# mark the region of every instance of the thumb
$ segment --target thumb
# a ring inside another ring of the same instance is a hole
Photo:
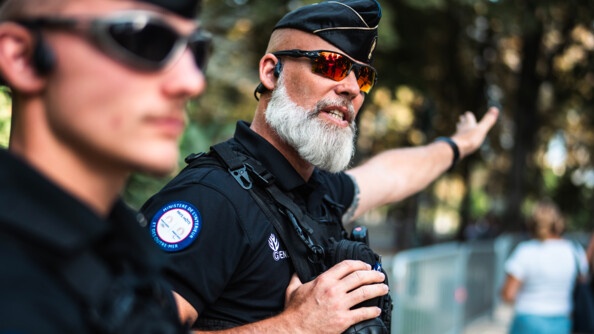
[[[287,287],[285,294],[285,306],[288,305],[290,300],[293,295],[293,294],[302,284],[297,274],[295,272],[292,277]]]

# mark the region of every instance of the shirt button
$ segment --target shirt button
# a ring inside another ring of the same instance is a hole
[[[142,227],[146,227],[148,223],[147,219],[145,217],[142,213],[137,213],[136,217],[138,224]]]

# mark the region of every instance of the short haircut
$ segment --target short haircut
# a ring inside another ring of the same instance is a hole
[[[26,17],[59,12],[67,2],[67,0],[6,0],[4,1],[0,1],[0,21],[4,21],[22,17]]]

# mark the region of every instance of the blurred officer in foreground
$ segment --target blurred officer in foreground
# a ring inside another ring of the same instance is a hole
[[[0,265],[0,333],[187,333],[180,321],[171,289],[162,277],[163,256],[142,230],[143,221],[120,200],[120,194],[130,174],[135,170],[163,176],[175,169],[178,156],[178,140],[185,127],[184,107],[187,100],[202,93],[206,85],[202,70],[209,40],[197,24],[198,1],[56,0],[6,0],[0,8],[0,73],[12,96],[13,106],[9,150],[0,150]]]
[[[389,290],[377,258],[356,235],[345,233],[343,224],[378,206],[400,200],[421,190],[447,170],[459,159],[472,153],[479,147],[497,118],[498,110],[493,107],[478,124],[471,112],[464,113],[454,135],[420,147],[389,150],[374,157],[362,165],[345,171],[354,152],[355,120],[366,96],[375,85],[377,73],[371,65],[377,39],[377,29],[381,16],[381,6],[374,0],[342,0],[305,6],[289,13],[277,23],[269,41],[267,52],[259,62],[260,86],[255,90],[259,101],[252,123],[238,122],[234,138],[214,147],[210,154],[193,156],[186,160],[190,165],[142,208],[153,240],[171,256],[168,276],[174,287],[183,317],[200,330],[220,330],[225,333],[388,333],[390,308],[382,300]]]

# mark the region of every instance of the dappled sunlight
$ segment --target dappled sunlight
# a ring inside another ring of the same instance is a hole
[[[594,43],[594,24],[586,3],[571,2],[577,8],[571,8],[566,1],[536,2],[518,7],[503,1],[474,1],[412,0],[393,2],[380,0],[384,12],[373,66],[378,70],[378,80],[358,116],[357,153],[352,163],[356,164],[385,149],[428,144],[436,137],[453,135],[461,112],[472,110],[480,120],[489,105],[501,106],[501,114],[483,146],[419,194],[395,204],[382,207],[363,216],[361,222],[372,224],[407,223],[408,233],[400,240],[404,245],[411,234],[423,232],[452,236],[461,223],[492,213],[505,219],[506,228],[519,229],[523,218],[519,209],[535,198],[550,197],[557,201],[567,215],[570,228],[593,229],[594,215],[589,208],[594,198]],[[190,102],[188,110],[190,123],[181,147],[183,154],[205,150],[211,145],[232,136],[236,120],[252,120],[256,105],[254,90],[259,82],[258,63],[265,50],[274,24],[290,7],[318,1],[308,0],[282,2],[234,0],[230,1],[204,0],[203,24],[214,36],[214,50],[206,72],[208,85],[203,96]],[[150,179],[140,177],[132,179],[126,197],[139,203],[155,189]],[[10,100],[3,93],[0,97],[0,146],[7,146],[10,126]]]
[[[11,108],[12,107],[11,100],[5,87],[1,87],[0,90],[0,147],[8,147],[8,141],[10,132],[10,128]]]

